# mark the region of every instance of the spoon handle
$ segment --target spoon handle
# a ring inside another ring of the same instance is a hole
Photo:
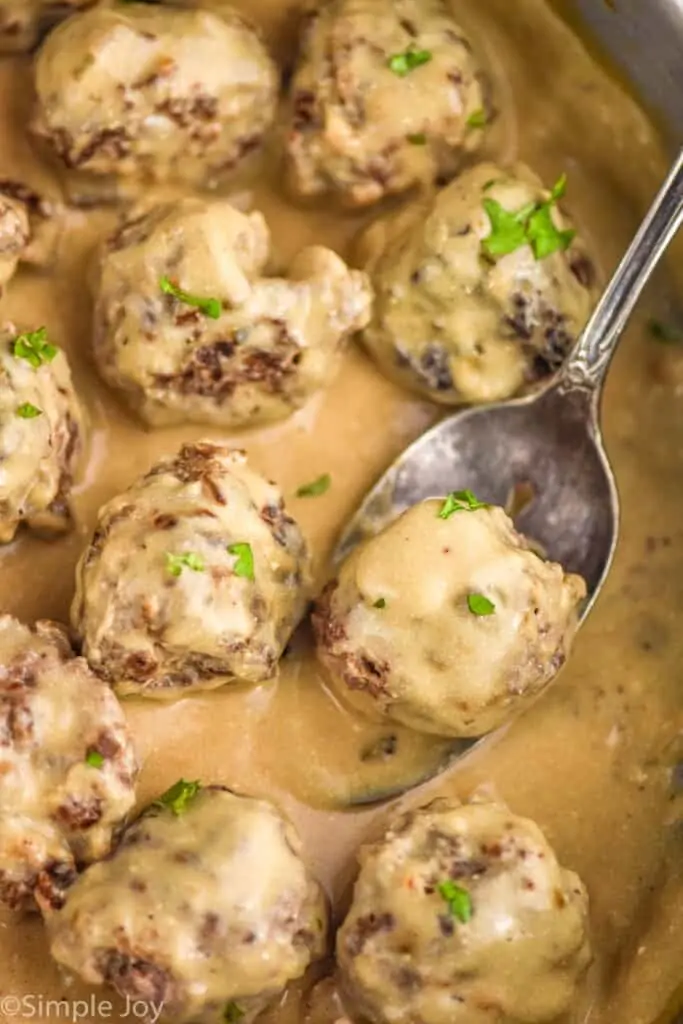
[[[586,391],[599,391],[622,333],[639,298],[652,273],[683,221],[683,152],[681,150],[667,179],[656,197],[639,230],[606,289],[572,353],[562,369],[558,383],[562,390],[579,389]]]

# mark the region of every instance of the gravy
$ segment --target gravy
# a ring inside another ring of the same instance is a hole
[[[404,807],[445,793],[465,797],[482,786],[539,823],[564,864],[579,873],[589,888],[596,959],[568,1024],[651,1024],[670,1020],[683,998],[674,996],[683,960],[683,832],[670,778],[683,723],[680,674],[683,641],[676,614],[683,599],[683,404],[674,387],[656,381],[650,366],[657,343],[647,336],[643,320],[628,332],[609,378],[604,415],[607,447],[614,462],[623,502],[623,531],[617,559],[603,595],[579,636],[568,666],[539,704],[443,775],[398,801]],[[428,775],[444,756],[444,745],[397,730],[396,754],[384,757],[387,730],[352,718],[321,685],[304,629],[282,665],[279,682],[251,689],[235,687],[169,704],[125,700],[143,766],[139,797],[141,805],[183,775],[277,800],[298,825],[311,864],[339,909],[353,875],[355,848],[378,827],[387,809],[342,810]],[[565,169],[570,177],[567,204],[605,276],[628,244],[639,216],[665,173],[666,161],[655,132],[640,110],[542,0],[461,0],[459,17],[492,66],[502,115],[489,149],[502,159],[520,157],[551,183]],[[93,430],[87,469],[74,497],[79,524],[74,534],[49,545],[25,534],[1,554],[2,610],[30,620],[40,616],[67,620],[75,564],[101,504],[128,485],[161,454],[175,451],[182,440],[226,435],[194,426],[145,432],[101,385],[90,362],[87,269],[93,243],[115,222],[112,211],[73,211],[53,273],[22,272],[9,287],[1,315],[26,328],[48,325],[51,337],[68,351],[78,392],[90,408]],[[394,388],[354,347],[333,387],[283,425],[233,436],[236,445],[247,449],[255,467],[279,481],[313,548],[320,582],[336,535],[364,492],[402,448],[435,420],[436,409]],[[64,983],[49,961],[41,925],[0,915],[0,996],[32,996],[20,1014],[0,1002],[0,1021],[26,1016],[45,1024],[58,1014],[46,1000],[88,998],[85,987]],[[238,201],[264,211],[282,259],[309,242],[322,242],[348,255],[353,237],[369,217],[294,207],[279,193],[277,160],[270,152],[257,176],[238,184]],[[28,59],[5,59],[0,64],[0,176],[19,178],[55,197],[60,190],[48,167],[31,152],[25,132],[31,96]],[[239,5],[259,22],[283,66],[291,52],[294,0],[240,0]],[[319,498],[293,498],[295,488],[329,471],[333,487]],[[298,989],[267,1020],[279,1024],[301,1019]],[[118,1012],[83,1017],[96,1023]]]

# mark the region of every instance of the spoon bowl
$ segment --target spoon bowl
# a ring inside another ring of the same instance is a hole
[[[526,491],[527,501],[514,518],[516,526],[551,559],[585,578],[588,594],[581,613],[586,615],[609,569],[617,541],[619,513],[614,478],[598,432],[594,429],[590,395],[584,391],[564,392],[559,382],[537,398],[513,401],[490,408],[469,408],[439,423],[410,446],[368,494],[336,549],[338,559],[344,559],[362,538],[379,530],[404,510],[423,499],[442,496],[452,491],[469,489],[485,502],[510,508],[512,496]]]
[[[333,560],[340,563],[360,541],[378,532],[409,507],[422,500],[468,489],[483,501],[509,508],[518,529],[549,558],[585,579],[588,594],[580,612],[582,621],[594,603],[610,568],[618,540],[619,502],[614,477],[603,445],[600,427],[600,398],[606,373],[627,321],[653,271],[683,221],[683,156],[681,152],[568,360],[553,381],[537,394],[499,404],[465,409],[446,418],[422,436],[401,455],[367,495],[339,540]],[[441,764],[429,777],[442,773],[480,742],[484,737],[452,740]],[[397,797],[395,793],[375,795],[372,802]],[[521,508],[518,496],[526,497]],[[413,785],[426,782],[422,776]],[[370,802],[360,798],[352,803]]]
[[[514,509],[516,493],[526,492],[528,500],[514,517],[517,527],[551,559],[584,578],[588,589],[582,619],[592,606],[608,573],[618,540],[619,508],[617,489],[602,440],[599,419],[602,384],[627,321],[653,271],[683,221],[683,153],[680,153],[628,250],[617,269],[571,355],[553,381],[537,394],[499,404],[464,409],[441,421],[405,451],[368,494],[340,539],[334,559],[341,562],[361,539],[379,531],[406,508],[429,497],[442,497],[453,491],[470,489],[480,500]]]

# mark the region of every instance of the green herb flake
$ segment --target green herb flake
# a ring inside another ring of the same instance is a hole
[[[480,501],[470,489],[459,491],[451,492],[444,501],[438,513],[438,517],[444,520],[448,519],[457,512],[462,511],[475,511],[479,509],[485,509],[489,507],[486,503]]]
[[[101,768],[105,762],[104,756],[98,750],[90,750],[87,754],[85,760],[88,765],[95,768]]]
[[[410,144],[418,146],[422,146],[426,145],[427,138],[425,133],[412,133],[407,135],[407,139]]]
[[[16,412],[17,416],[23,419],[33,419],[42,416],[42,410],[36,406],[28,402],[26,402],[17,407]]]
[[[551,190],[549,199],[541,202],[528,203],[516,212],[508,211],[496,201],[489,198],[483,199],[483,205],[491,225],[491,233],[482,240],[482,251],[490,258],[504,256],[526,245],[530,246],[536,260],[540,261],[558,251],[565,251],[571,244],[577,233],[572,229],[562,230],[555,225],[552,215],[553,206],[565,195],[567,187],[567,176],[563,173]]]
[[[538,208],[530,217],[527,224],[527,240],[531,247],[537,262],[558,251],[564,251],[568,248],[575,237],[576,231],[572,229],[564,230],[557,229],[552,217],[552,203],[546,203]]]
[[[483,202],[484,209],[490,221],[491,231],[482,241],[482,248],[487,255],[493,258],[510,254],[525,245],[527,240],[526,231],[526,224],[519,218],[519,214],[508,211],[496,200],[486,198]]]
[[[473,593],[467,595],[467,602],[470,612],[474,615],[480,617],[493,615],[495,611],[495,604],[482,594]]]
[[[236,576],[245,578],[250,580],[254,580],[254,562],[253,553],[250,543],[239,542],[228,546],[227,550],[229,554],[235,556],[236,560],[234,567],[234,572]]]
[[[467,126],[474,128],[482,128],[486,126],[488,122],[488,117],[486,112],[482,107],[469,115],[466,122]]]
[[[195,572],[203,572],[205,569],[205,564],[203,560],[199,555],[190,552],[179,554],[175,554],[168,552],[166,554],[166,569],[169,574],[174,577],[180,577],[184,568],[187,568]]]
[[[224,1021],[228,1024],[235,1024],[245,1016],[245,1012],[235,1001],[231,1001],[226,1005],[223,1017]]]
[[[432,53],[427,50],[419,50],[411,47],[402,53],[397,53],[389,57],[387,65],[392,72],[399,77],[405,77],[419,67],[428,63],[432,60]]]
[[[330,488],[332,481],[329,473],[325,473],[310,483],[300,486],[296,492],[296,496],[300,498],[309,497],[316,497],[325,494]]]
[[[451,880],[447,880],[438,884],[437,890],[442,899],[447,903],[450,914],[463,924],[468,923],[471,919],[473,914],[472,901],[469,892]]]
[[[385,609],[387,605],[386,598],[380,597],[374,602],[373,607],[377,609]]]
[[[170,810],[176,816],[182,815],[200,791],[202,784],[198,781],[187,781],[181,778],[153,802],[152,806]]]
[[[221,315],[222,309],[222,305],[219,299],[215,298],[202,298],[191,294],[183,290],[166,276],[163,276],[159,282],[161,290],[164,294],[172,296],[181,302],[199,309],[205,315],[212,319],[218,319]]]
[[[652,338],[664,344],[679,344],[683,342],[683,329],[675,325],[671,324],[655,319],[650,319],[648,323],[648,330]]]
[[[550,201],[555,202],[564,197],[566,193],[567,185],[568,181],[566,173],[563,173],[553,187],[551,191]]]
[[[57,356],[58,348],[47,340],[47,330],[44,326],[32,332],[22,333],[15,338],[13,345],[13,355],[28,362],[33,368],[37,369],[44,364],[51,362]]]

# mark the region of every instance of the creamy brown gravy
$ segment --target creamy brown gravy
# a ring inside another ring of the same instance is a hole
[[[623,532],[618,557],[602,598],[580,634],[568,669],[534,709],[435,782],[400,802],[415,804],[442,792],[466,796],[479,786],[496,793],[542,825],[563,863],[580,873],[590,890],[596,961],[570,1020],[606,1024],[648,1024],[674,1015],[683,952],[683,843],[668,772],[683,723],[680,674],[683,640],[676,613],[683,600],[683,405],[674,388],[658,384],[651,375],[652,342],[637,325],[626,337],[610,377],[604,421],[623,499]],[[386,811],[347,814],[321,809],[413,777],[441,754],[401,734],[398,758],[379,768],[360,761],[359,752],[386,732],[351,719],[322,690],[303,637],[285,663],[278,684],[249,691],[233,689],[168,705],[126,701],[142,761],[141,803],[182,775],[276,798],[296,821],[314,868],[334,899],[341,899],[353,874],[353,851]],[[462,0],[460,16],[493,65],[504,116],[491,145],[503,157],[521,156],[550,182],[565,168],[570,176],[569,206],[606,274],[614,265],[666,166],[658,141],[645,116],[540,0]],[[89,303],[86,279],[90,247],[112,221],[111,213],[76,213],[72,217],[58,265],[48,276],[21,272],[3,303],[1,316],[31,328],[46,323],[54,339],[68,349],[79,391],[89,406],[94,426],[89,465],[77,495],[78,532],[49,546],[26,535],[2,554],[2,608],[23,618],[66,617],[73,590],[73,568],[100,504],[125,486],[162,453],[174,451],[181,440],[221,434],[190,427],[145,434],[98,382],[89,360]],[[288,496],[302,483],[330,471],[334,486],[323,498],[290,501],[314,549],[321,579],[336,534],[362,495],[393,457],[435,418],[434,410],[386,383],[358,351],[352,350],[334,387],[285,425],[234,437],[261,470],[278,481]],[[278,170],[272,161],[268,173],[247,184],[253,204],[264,212],[283,259],[308,241],[324,242],[346,254],[360,219],[326,210],[296,210],[277,192]],[[40,925],[0,916],[0,995],[73,999],[86,993],[82,986],[67,986],[49,964]],[[21,177],[55,195],[57,187],[47,167],[32,154],[23,129],[30,105],[28,61],[17,59],[0,63],[0,176]],[[242,0],[241,6],[260,22],[283,64],[290,50],[293,4],[276,0]],[[297,992],[293,992],[272,1021],[299,1020]],[[54,1019],[56,1010],[31,1015],[36,1022]]]

